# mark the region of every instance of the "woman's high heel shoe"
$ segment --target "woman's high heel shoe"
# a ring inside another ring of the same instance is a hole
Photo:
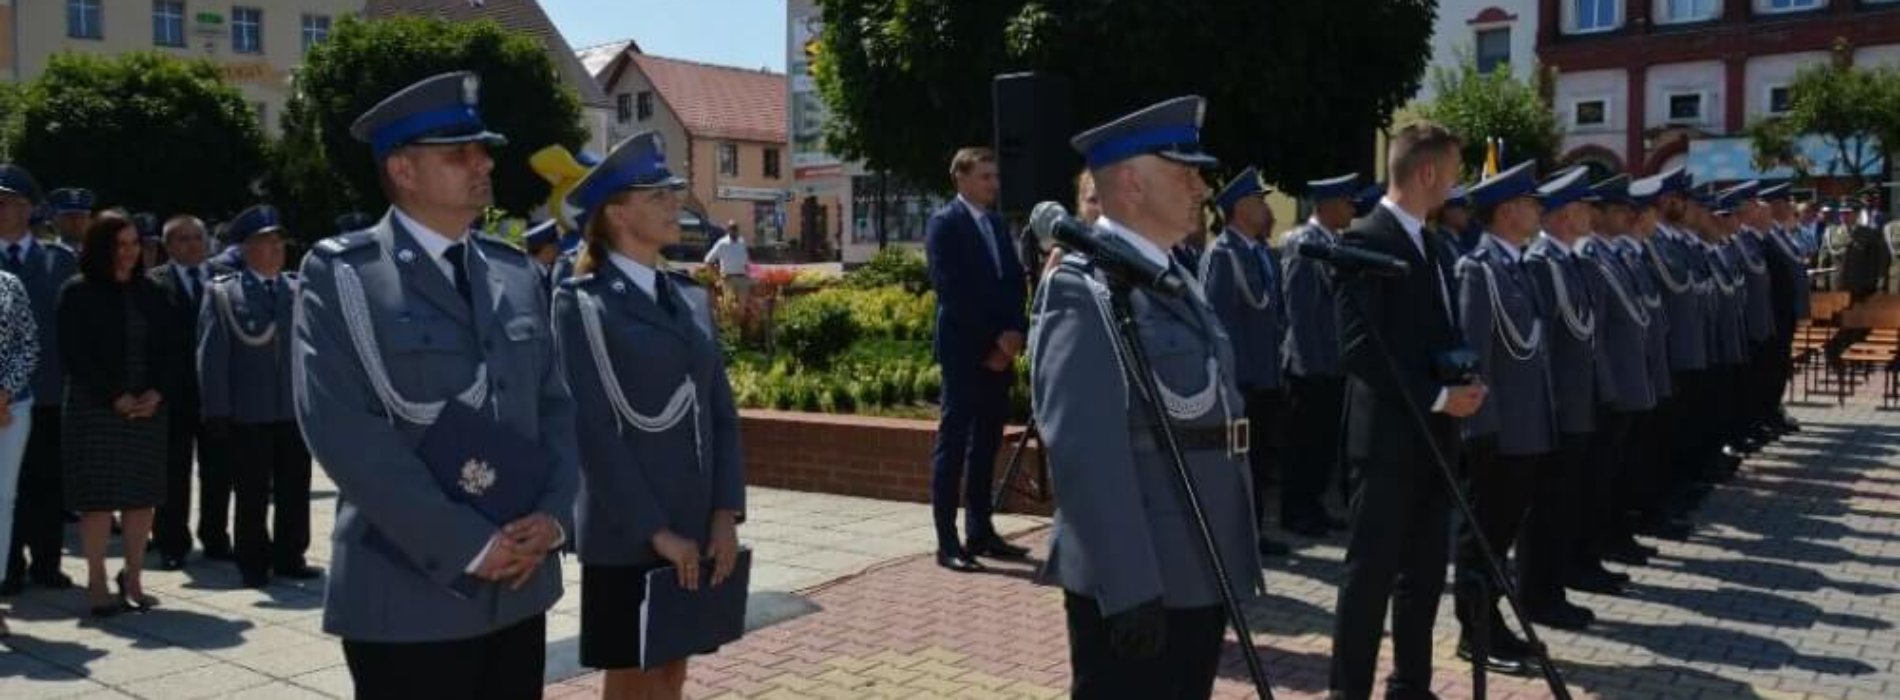
[[[133,611],[144,612],[158,606],[160,602],[156,597],[142,593],[135,598],[126,595],[126,572],[121,570],[115,578],[115,583],[125,608]]]

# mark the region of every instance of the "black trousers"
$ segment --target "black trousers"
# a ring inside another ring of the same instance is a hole
[[[1095,599],[1064,591],[1064,604],[1069,636],[1072,676],[1071,697],[1077,700],[1204,700],[1211,696],[1218,667],[1226,619],[1220,606],[1166,610],[1167,629],[1162,651],[1151,658],[1137,659],[1121,656],[1111,646],[1107,624]]]
[[[1503,455],[1498,453],[1496,436],[1486,436],[1467,441],[1462,454],[1467,492],[1477,522],[1464,522],[1459,530],[1455,559],[1456,566],[1455,613],[1468,634],[1472,631],[1472,613],[1482,607],[1493,631],[1503,622],[1495,607],[1502,589],[1489,570],[1479,547],[1480,536],[1503,564],[1523,525],[1545,457],[1541,455]]]
[[[1622,467],[1617,476],[1616,501],[1621,512],[1641,518],[1653,517],[1661,514],[1666,480],[1664,470],[1668,468],[1669,426],[1673,409],[1673,399],[1663,398],[1652,410],[1633,414]]]
[[[51,397],[36,398],[32,410],[32,423],[18,478],[10,556],[7,578],[15,578],[29,571],[36,576],[48,576],[58,573],[63,543],[64,519],[63,496],[63,462],[61,448],[61,405]],[[31,553],[30,564],[22,553]]]
[[[1007,415],[1009,386],[1014,379],[1013,371],[995,372],[979,366],[953,368],[947,364],[944,369],[940,423],[932,458],[931,498],[939,552],[956,552],[961,550],[956,527],[956,513],[960,502],[966,509],[964,534],[972,541],[994,536],[991,518],[993,473]]]
[[[541,698],[544,684],[546,625],[544,615],[537,615],[509,627],[478,637],[453,641],[406,643],[380,643],[343,640],[343,648],[357,700],[408,700],[412,698],[440,698],[446,700],[525,700]]]
[[[1248,457],[1253,489],[1256,523],[1264,526],[1268,501],[1270,476],[1284,474],[1280,459],[1286,403],[1285,395],[1279,389],[1255,390],[1245,391],[1246,414],[1250,424]],[[1286,490],[1283,483],[1282,494]]]
[[[1674,376],[1674,395],[1672,399],[1670,493],[1679,493],[1697,480],[1704,465],[1708,463],[1718,443],[1712,434],[1717,430],[1713,419],[1709,391],[1711,369],[1677,371]]]
[[[1422,455],[1406,464],[1353,462],[1356,477],[1352,502],[1352,523],[1337,602],[1330,685],[1334,692],[1347,699],[1369,698],[1390,602],[1394,669],[1387,688],[1390,694],[1430,689],[1433,627],[1445,583],[1445,571],[1449,553],[1449,503],[1439,471]]]
[[[205,550],[231,550],[231,506],[234,499],[235,479],[232,469],[230,438],[202,435],[198,442],[199,510],[196,530],[199,541]]]
[[[1588,433],[1560,435],[1558,449],[1552,453],[1542,466],[1534,488],[1531,504],[1519,542],[1516,562],[1521,596],[1525,605],[1534,608],[1553,605],[1567,600],[1564,588],[1565,575],[1581,531],[1581,498],[1591,437]]]
[[[1591,437],[1582,480],[1581,531],[1572,550],[1573,564],[1589,570],[1602,567],[1601,551],[1597,545],[1626,530],[1618,501],[1617,487],[1626,468],[1625,460],[1634,413],[1599,407],[1596,417],[1596,431]]]
[[[236,481],[236,555],[240,570],[249,575],[263,575],[273,568],[302,567],[310,539],[309,497],[311,478],[311,459],[295,422],[279,422],[263,424],[240,424],[231,427],[230,449]]]
[[[1287,452],[1281,510],[1282,521],[1324,514],[1323,496],[1339,462],[1344,388],[1344,379],[1337,377],[1305,377],[1289,374],[1287,378],[1290,391],[1286,422]]]
[[[168,557],[185,557],[193,547],[190,520],[194,459],[201,463],[213,460],[213,444],[199,419],[199,404],[182,402],[172,408],[167,449],[166,500],[156,511],[152,533],[153,541],[161,554]],[[225,491],[228,501],[229,491],[228,484]],[[208,511],[212,504],[206,503]]]
[[[1789,352],[1788,346],[1779,334],[1755,346],[1749,373],[1750,384],[1753,388],[1752,413],[1748,428],[1769,424],[1778,417],[1780,401],[1785,385]]]

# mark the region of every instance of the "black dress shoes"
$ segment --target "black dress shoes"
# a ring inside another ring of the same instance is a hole
[[[76,587],[73,579],[62,572],[55,570],[50,572],[35,572],[29,573],[29,578],[32,585],[53,590],[62,590]]]
[[[1026,559],[1029,553],[1029,549],[1009,543],[998,536],[991,536],[970,542],[966,548],[967,554],[972,557],[984,557],[1008,560],[1019,560]]]
[[[273,572],[275,576],[295,580],[309,580],[321,577],[323,573],[321,569],[306,565],[300,564],[293,566],[284,566],[276,567]]]
[[[1627,581],[1619,580],[1617,575],[1599,568],[1592,570],[1587,569],[1582,571],[1572,573],[1566,580],[1566,587],[1575,590],[1613,596],[1621,596],[1625,594],[1624,586]]]
[[[1506,675],[1520,676],[1529,675],[1531,665],[1528,658],[1502,649],[1493,649],[1488,651],[1481,660],[1475,658],[1472,649],[1467,640],[1461,638],[1457,650],[1457,656],[1465,661],[1482,664],[1488,671]]]
[[[205,559],[219,561],[234,561],[235,557],[232,549],[228,546],[221,546],[215,547],[207,545],[203,549],[203,555]]]
[[[1565,601],[1549,604],[1528,606],[1527,615],[1533,622],[1547,627],[1572,631],[1582,631],[1595,621],[1594,613],[1588,609]]]
[[[941,567],[957,573],[978,573],[986,570],[986,568],[965,552],[949,552],[939,551],[936,555],[937,564]]]
[[[270,580],[270,576],[266,573],[258,572],[254,573],[250,572],[245,572],[241,574],[242,578],[241,587],[252,589],[263,589],[269,586]]]

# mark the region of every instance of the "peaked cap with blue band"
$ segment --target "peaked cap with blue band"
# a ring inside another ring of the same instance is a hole
[[[1626,192],[1631,206],[1639,209],[1652,206],[1660,195],[1663,184],[1661,179],[1656,177],[1650,177],[1633,180],[1629,185]]]
[[[1481,181],[1467,190],[1467,195],[1473,206],[1483,209],[1495,207],[1514,199],[1522,197],[1537,198],[1538,184],[1535,177],[1535,162],[1527,160]]]
[[[1352,198],[1355,213],[1355,217],[1362,217],[1367,215],[1375,208],[1386,192],[1388,186],[1382,182],[1374,182],[1359,190]]]
[[[47,194],[47,202],[54,214],[85,213],[90,214],[95,206],[96,196],[91,190],[83,188],[59,188]]]
[[[670,171],[667,165],[663,138],[657,131],[647,131],[629,137],[616,144],[605,158],[578,181],[567,200],[568,206],[580,212],[590,212],[618,192],[629,189],[683,189],[688,183]]]
[[[234,217],[227,225],[226,235],[230,244],[240,245],[256,234],[279,233],[283,230],[283,219],[275,207],[265,204],[258,204],[244,210]]]
[[[1680,166],[1653,176],[1658,185],[1657,196],[1676,194],[1689,197],[1694,186],[1693,176],[1683,167]]]
[[[458,71],[428,77],[399,90],[366,111],[351,125],[350,132],[355,139],[370,144],[378,161],[400,147],[414,144],[435,145],[479,142],[492,146],[506,145],[507,141],[503,135],[488,130],[479,113],[480,79],[474,72]]]
[[[1566,205],[1587,200],[1591,194],[1591,189],[1587,180],[1588,168],[1572,168],[1553,177],[1542,184],[1538,189],[1538,194],[1544,205],[1546,211],[1554,211]]]
[[[1321,180],[1307,181],[1306,186],[1306,200],[1315,203],[1329,199],[1349,199],[1360,189],[1359,185],[1360,177],[1358,173],[1349,173],[1344,175]]]
[[[1598,182],[1591,186],[1591,193],[1598,205],[1636,206],[1630,195],[1630,187],[1633,180],[1626,174],[1618,174]]]
[[[1084,156],[1090,170],[1103,168],[1136,156],[1153,155],[1187,166],[1205,169],[1218,168],[1219,160],[1201,150],[1200,132],[1205,110],[1205,100],[1198,96],[1183,96],[1157,103],[1078,134],[1071,139],[1071,147]]]
[[[1744,200],[1752,200],[1756,198],[1761,188],[1760,180],[1749,180],[1736,185],[1726,190],[1722,191],[1721,196],[1731,207],[1740,205]]]
[[[1782,182],[1760,188],[1755,195],[1758,199],[1765,201],[1787,201],[1793,198],[1792,182],[1787,181]]]
[[[1245,198],[1267,195],[1271,190],[1262,183],[1257,168],[1249,167],[1227,184],[1216,197],[1214,201],[1223,214],[1231,214],[1234,207]]]
[[[40,201],[40,192],[38,184],[29,171],[22,167],[11,163],[0,163],[0,193],[10,194],[25,198],[29,203],[36,204]]]
[[[530,228],[523,235],[524,247],[531,250],[544,245],[551,245],[557,243],[560,231],[556,221],[550,218]]]
[[[1471,205],[1471,200],[1468,193],[1468,187],[1464,185],[1456,185],[1449,192],[1446,200],[1442,207],[1447,208],[1469,208]]]

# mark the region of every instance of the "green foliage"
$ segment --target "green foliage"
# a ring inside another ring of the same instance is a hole
[[[898,246],[888,246],[881,249],[864,265],[845,275],[845,284],[855,289],[871,289],[896,285],[913,294],[921,294],[931,288],[926,261],[921,253]]]
[[[1075,125],[1095,124],[1160,99],[1195,93],[1210,98],[1204,141],[1234,169],[1260,163],[1268,181],[1290,183],[1360,166],[1370,149],[1370,136],[1415,89],[1428,58],[1436,3],[1431,0],[1280,0],[1272,3],[1193,0],[817,0],[825,20],[812,71],[831,113],[826,135],[828,150],[918,183],[946,183],[944,167],[956,147],[991,142],[991,77],[1002,72],[1038,71],[1070,77]]]
[[[934,332],[935,293],[914,294],[897,285],[866,289],[837,287],[820,290],[794,300],[795,305],[819,303],[838,305],[848,310],[853,323],[865,337],[899,340],[929,340]]]
[[[397,90],[431,74],[470,69],[482,77],[481,112],[488,127],[509,137],[510,144],[493,149],[495,206],[513,216],[525,216],[546,198],[549,185],[530,169],[526,156],[551,143],[578,149],[586,139],[578,97],[560,79],[541,41],[532,36],[506,31],[493,22],[454,22],[412,17],[366,21],[345,17],[338,22],[327,40],[310,50],[298,75],[298,91],[286,111],[283,144],[274,157],[273,189],[295,196],[282,202],[294,223],[327,231],[334,216],[349,210],[380,212],[385,206],[370,148],[350,136],[349,127],[359,115]]]
[[[1831,63],[1808,67],[1798,72],[1789,86],[1790,108],[1786,114],[1756,122],[1747,128],[1757,165],[1792,167],[1803,178],[1813,175],[1846,175],[1858,183],[1862,182],[1861,170],[1884,151],[1893,152],[1900,144],[1900,69],[1885,67],[1866,69]],[[1812,163],[1801,157],[1795,146],[1798,137],[1809,134],[1819,135],[1843,156],[1839,163]]]
[[[1502,138],[1505,145],[1503,168],[1531,159],[1537,160],[1537,172],[1550,172],[1563,136],[1554,113],[1540,95],[1537,86],[1514,78],[1508,66],[1500,65],[1489,73],[1480,73],[1474,61],[1466,60],[1458,68],[1434,67],[1431,72],[1431,83],[1436,96],[1433,101],[1417,106],[1419,115],[1449,128],[1465,139],[1464,161],[1468,176],[1480,175],[1486,156],[1486,139]]]
[[[24,86],[18,83],[0,82],[0,161],[12,161],[12,144],[16,142],[19,133],[23,126],[22,118],[24,95]]]
[[[861,331],[853,316],[850,306],[844,300],[823,294],[792,299],[779,310],[776,341],[789,355],[802,365],[814,368],[829,368],[834,359],[856,341]]]
[[[205,60],[184,60],[152,52],[139,52],[111,58],[66,51],[52,56],[42,76],[23,88],[9,88],[10,97],[0,98],[0,135],[8,143],[0,149],[34,173],[44,189],[80,185],[97,191],[101,204],[166,215],[184,212],[216,217],[233,213],[255,202],[251,185],[264,166],[264,140],[254,111],[236,88],[225,82],[216,66]]]

